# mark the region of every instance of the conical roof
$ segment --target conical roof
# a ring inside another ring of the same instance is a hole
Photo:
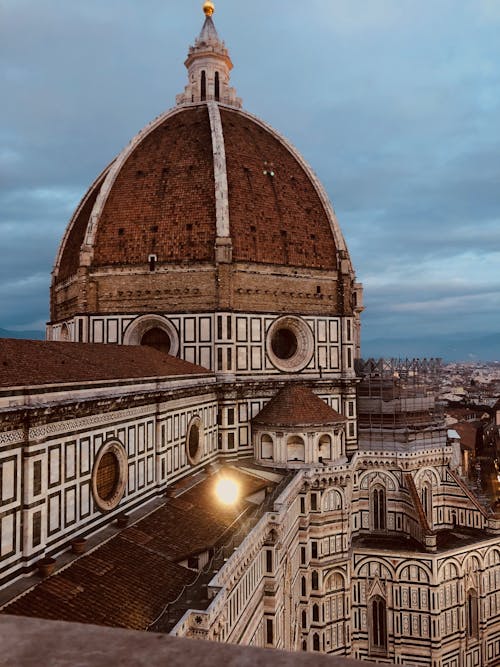
[[[198,45],[202,43],[209,44],[216,42],[221,43],[221,41],[218,35],[215,25],[211,16],[207,16],[205,20],[202,28],[196,43]]]
[[[290,384],[286,386],[278,392],[274,398],[270,400],[252,421],[254,425],[277,426],[330,426],[347,422],[346,418],[331,408],[309,388],[303,386]]]

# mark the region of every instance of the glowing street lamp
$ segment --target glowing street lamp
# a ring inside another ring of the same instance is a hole
[[[225,505],[234,505],[238,501],[240,493],[239,484],[234,480],[226,477],[222,477],[216,482],[215,491],[218,501]]]

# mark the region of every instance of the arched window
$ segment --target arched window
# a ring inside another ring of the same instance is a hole
[[[70,335],[68,326],[64,323],[61,328],[60,339],[62,341],[70,341]]]
[[[316,651],[320,651],[320,639],[319,634],[315,633],[313,636],[313,650]]]
[[[317,571],[313,571],[312,574],[312,589],[314,590],[318,590],[319,588],[319,578],[318,573]]]
[[[306,578],[303,576],[301,580],[301,594],[303,597],[307,596],[307,587]]]
[[[218,101],[220,100],[220,87],[219,72],[215,72],[215,77],[214,92],[215,100]]]
[[[306,610],[303,610],[302,613],[302,628],[307,628],[307,614]]]
[[[372,524],[374,530],[386,530],[386,498],[385,489],[381,486],[376,486],[372,492]]]
[[[345,587],[344,579],[342,575],[338,573],[333,573],[329,578],[326,584],[326,592],[337,592],[344,591]]]
[[[376,596],[370,600],[370,628],[371,632],[370,641],[372,649],[377,650],[386,650],[387,646],[387,630],[386,607],[386,602],[381,596]]]
[[[342,497],[338,490],[331,490],[324,495],[323,509],[326,511],[329,511],[342,509]]]
[[[307,642],[308,641],[304,640],[302,642],[302,649],[303,651],[307,651]]]
[[[319,613],[319,606],[316,604],[314,604],[312,610],[312,616],[313,622],[319,622],[320,618]]]
[[[205,101],[206,99],[206,72],[203,70],[201,74],[201,101]]]
[[[423,484],[421,491],[421,499],[422,507],[430,525],[432,522],[432,490],[430,484],[427,482]]]
[[[151,347],[167,354],[169,353],[171,346],[171,342],[167,333],[162,329],[158,327],[153,327],[144,333],[141,339],[140,344],[143,346]]]
[[[467,625],[467,637],[478,637],[478,600],[477,593],[474,589],[468,590],[467,599],[466,619]]]
[[[273,460],[273,441],[271,436],[267,434],[263,434],[261,438],[261,459],[268,459]]]
[[[425,484],[422,488],[421,493],[421,500],[423,509],[426,515],[427,515],[428,511],[428,489],[426,485]]]
[[[287,461],[305,461],[305,448],[303,439],[299,436],[289,436],[287,443]]]
[[[323,460],[327,460],[332,459],[332,455],[331,438],[328,434],[322,434],[319,440],[319,457]]]

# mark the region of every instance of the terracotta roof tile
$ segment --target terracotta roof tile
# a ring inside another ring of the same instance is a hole
[[[229,540],[229,533],[240,524],[235,522],[247,505],[243,498],[270,483],[232,468],[224,474],[231,474],[241,485],[242,501],[232,508],[223,507],[217,500],[213,491],[216,475],[203,480],[178,498],[171,498],[157,509],[88,554],[81,557],[60,572],[42,581],[24,595],[5,607],[2,613],[97,624],[143,630],[157,618],[168,602],[176,599],[186,584],[193,582],[197,573],[180,566],[175,562]]]
[[[84,240],[87,227],[93,208],[101,189],[104,179],[108,172],[110,167],[108,167],[95,183],[91,187],[82,200],[78,213],[72,222],[72,226],[62,250],[57,281],[64,281],[77,272],[79,265],[80,249]]]
[[[90,554],[81,558],[59,573],[43,581],[25,595],[6,607],[4,613],[136,629],[145,629],[161,612],[167,601],[174,599],[181,591],[183,587],[194,579],[195,573],[172,562],[168,556],[129,541],[123,532]],[[109,567],[101,568],[102,561]]]
[[[267,403],[257,416],[253,420],[253,424],[275,426],[315,426],[340,424],[347,421],[345,417],[334,410],[308,388],[296,385],[288,385],[279,391],[277,395]]]
[[[482,424],[480,421],[468,421],[466,422],[461,422],[450,425],[452,426],[450,427],[457,431],[460,436],[460,441],[461,445],[474,452],[481,442]]]
[[[215,193],[211,134],[207,106],[201,106],[194,109],[186,109],[169,118],[140,142],[122,167],[111,190],[98,224],[93,265],[145,264],[150,253],[156,254],[159,262],[211,261],[214,257],[216,232],[215,219]]]
[[[225,142],[229,193],[230,226],[234,260],[320,268],[336,269],[336,249],[329,220],[322,203],[308,175],[290,151],[267,130],[250,118],[236,111],[220,108]]]
[[[215,257],[216,223],[215,189],[212,139],[207,105],[178,110],[141,138],[121,167],[112,186],[97,224],[92,266],[147,264],[149,254],[156,254],[159,263],[212,262]],[[328,215],[309,175],[290,151],[279,139],[249,116],[232,109],[221,107],[229,192],[230,230],[233,246],[233,260],[330,269],[337,269],[337,251]],[[103,180],[98,180],[88,192],[81,210],[63,243],[57,283],[76,273],[79,264],[79,253],[89,219]]]
[[[191,375],[211,375],[209,370],[163,353],[149,347],[25,340],[0,338],[0,387],[34,386],[38,385],[77,382]]]

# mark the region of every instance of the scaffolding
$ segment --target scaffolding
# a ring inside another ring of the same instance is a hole
[[[380,359],[358,360],[356,364],[357,374],[361,379],[358,389],[358,440],[360,449],[377,450],[401,450],[405,451],[446,445],[446,430],[442,408],[436,404],[436,396],[439,389],[442,367],[441,359],[431,359]]]

